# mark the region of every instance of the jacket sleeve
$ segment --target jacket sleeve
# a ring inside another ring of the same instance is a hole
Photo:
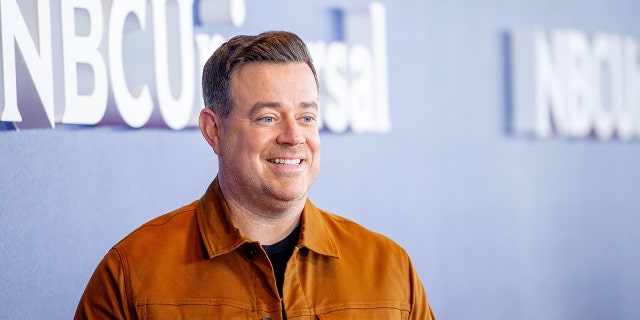
[[[74,319],[133,319],[128,302],[121,256],[116,249],[111,249],[105,256],[94,272],[80,300],[75,314]]]
[[[410,260],[407,255],[407,258],[409,267],[409,271],[411,294],[411,309],[409,319],[414,320],[435,320],[435,317],[433,313],[427,300],[425,290],[422,283],[419,278]]]

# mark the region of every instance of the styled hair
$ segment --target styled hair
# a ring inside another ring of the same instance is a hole
[[[285,63],[302,62],[307,64],[313,73],[318,89],[319,87],[318,78],[308,49],[304,42],[294,33],[283,31],[268,31],[255,36],[243,35],[235,36],[219,47],[208,60],[203,68],[202,79],[202,88],[204,105],[223,118],[227,118],[231,111],[233,104],[230,90],[232,77],[235,71],[247,64],[264,62],[275,63]]]

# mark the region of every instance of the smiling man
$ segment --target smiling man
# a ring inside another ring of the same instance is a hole
[[[423,287],[405,251],[388,238],[368,230],[351,221],[317,208],[306,198],[320,168],[320,139],[318,129],[318,79],[307,48],[297,35],[287,32],[268,32],[253,36],[236,36],[216,50],[204,67],[202,82],[205,107],[201,112],[199,121],[202,134],[218,157],[218,174],[202,198],[182,208],[159,217],[142,226],[113,247],[96,269],[80,301],[75,318],[80,319],[434,319]]]
[[[268,62],[246,64],[231,74],[230,89],[233,108],[226,114],[207,107],[201,111],[200,124],[204,136],[219,158],[218,182],[232,213],[232,219],[246,236],[263,244],[270,245],[284,238],[297,226],[308,192],[318,173],[320,162],[320,141],[317,124],[318,110],[318,89],[314,74],[305,61],[284,63]],[[215,100],[208,105],[216,106]]]

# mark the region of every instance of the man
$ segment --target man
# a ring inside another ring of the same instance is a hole
[[[200,200],[145,224],[113,247],[96,269],[79,303],[75,319],[425,319],[434,319],[422,285],[405,251],[389,239],[365,229],[351,221],[318,209],[306,197],[318,173],[320,161],[320,141],[317,122],[318,112],[318,86],[317,75],[306,47],[299,37],[289,32],[268,32],[255,36],[237,36],[217,49],[204,67],[202,82],[205,107],[201,112],[199,122],[202,134],[218,157],[218,175]]]

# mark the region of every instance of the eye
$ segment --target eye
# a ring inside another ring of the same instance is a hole
[[[314,118],[315,117],[310,116],[306,116],[302,118],[303,122],[307,122],[308,123],[313,122]]]
[[[274,122],[275,120],[275,118],[271,116],[268,116],[260,118],[260,121],[268,123]]]

